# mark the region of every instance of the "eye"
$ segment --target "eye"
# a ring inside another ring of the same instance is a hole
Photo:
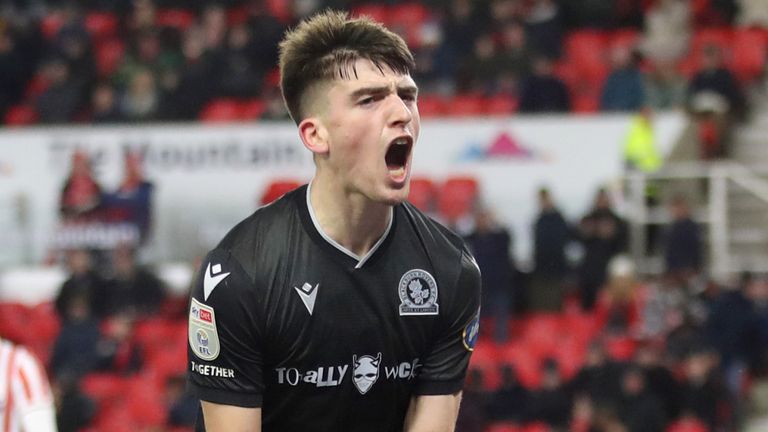
[[[401,99],[407,102],[415,102],[417,98],[415,93],[407,93],[406,94],[402,94],[400,95]]]
[[[368,105],[372,104],[375,100],[374,97],[370,96],[368,97],[366,97],[358,101],[358,104],[362,106]]]

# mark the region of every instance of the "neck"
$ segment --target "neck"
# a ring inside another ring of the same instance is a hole
[[[310,198],[310,203],[316,219],[325,234],[342,246],[356,255],[361,257],[366,255],[386,231],[392,214],[391,206],[385,204],[373,202],[358,192],[350,192],[332,182],[321,180],[316,177],[311,183]]]

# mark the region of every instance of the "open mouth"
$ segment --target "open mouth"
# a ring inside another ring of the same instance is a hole
[[[408,136],[400,137],[392,141],[385,155],[385,161],[388,169],[392,177],[399,178],[404,176],[406,167],[412,147],[412,138]]]

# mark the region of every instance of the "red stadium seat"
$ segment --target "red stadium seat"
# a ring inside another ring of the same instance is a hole
[[[295,180],[285,179],[272,181],[266,188],[259,200],[260,205],[265,205],[270,203],[281,197],[283,195],[301,186],[301,182]]]
[[[388,18],[388,26],[394,31],[402,36],[411,47],[417,47],[421,46],[423,28],[430,16],[430,12],[428,8],[422,4],[417,2],[397,4],[390,7]]]
[[[93,39],[96,40],[102,39],[108,37],[112,37],[117,34],[119,25],[119,19],[115,14],[108,12],[90,12],[85,17],[84,23],[86,28]]]
[[[5,113],[4,124],[8,126],[22,126],[34,124],[38,121],[38,115],[35,109],[28,105],[16,105],[9,108]]]
[[[516,371],[519,382],[525,387],[531,389],[535,389],[540,387],[542,377],[542,373],[540,359],[535,356],[527,350],[527,346],[523,343],[517,344],[509,344],[503,347],[500,351],[501,362],[512,365]]]
[[[246,23],[249,18],[249,12],[247,6],[242,7],[238,7],[232,8],[227,11],[227,21],[230,26],[232,26]]]
[[[760,76],[764,70],[766,62],[766,35],[762,30],[737,28],[734,32],[732,47],[732,69],[740,80],[745,81],[750,81]]]
[[[521,426],[512,423],[506,422],[494,422],[486,427],[485,432],[522,432],[523,430]]]
[[[163,398],[164,390],[164,381],[158,381],[144,377],[135,377],[129,381],[126,390],[126,407],[129,412],[134,423],[140,427],[135,430],[147,430],[147,428],[163,426],[167,419],[167,409]],[[183,366],[186,368],[186,361]]]
[[[602,82],[607,75],[608,68],[606,59],[607,45],[607,38],[605,34],[601,32],[592,30],[582,30],[573,32],[566,37],[565,44],[565,63],[571,66],[578,75],[582,81],[586,80],[594,82]]]
[[[59,13],[49,13],[44,16],[41,20],[40,25],[40,30],[43,35],[46,39],[51,39],[56,36],[56,35],[64,23],[64,17]]]
[[[450,224],[465,216],[468,216],[473,210],[478,198],[479,188],[477,180],[472,177],[465,177],[457,176],[446,179],[439,191],[438,202],[438,211]]]
[[[610,47],[625,47],[631,49],[635,49],[640,40],[641,36],[640,32],[637,30],[628,28],[614,31],[610,36],[608,43]]]
[[[160,27],[168,27],[177,29],[183,31],[190,27],[195,21],[195,16],[193,12],[183,9],[159,9],[156,14],[156,24]]]
[[[732,53],[733,31],[729,28],[703,28],[695,31],[691,39],[689,46],[688,55],[680,62],[679,66],[680,72],[686,76],[690,77],[701,68],[704,51],[706,47],[714,45],[718,47],[721,51],[725,62],[730,63]]]
[[[521,432],[550,432],[552,429],[547,424],[539,422],[533,422],[535,423],[530,423],[525,425],[522,430]]]
[[[485,113],[486,107],[484,98],[479,95],[464,94],[455,96],[447,102],[445,111],[448,116],[479,116]]]
[[[695,418],[691,417],[685,417],[678,420],[671,424],[666,430],[666,432],[709,432],[709,428],[701,421]]]
[[[116,374],[106,373],[90,373],[82,378],[81,383],[81,389],[83,393],[96,401],[99,405],[106,405],[122,396],[126,386],[126,378]]]
[[[446,113],[446,106],[448,103],[443,96],[436,95],[419,95],[418,100],[418,108],[421,118],[439,117]]]
[[[221,98],[223,99],[216,99],[208,103],[201,111],[199,115],[200,120],[207,123],[235,122],[241,120],[241,106],[239,101],[232,99]]]
[[[265,0],[265,4],[269,12],[269,14],[275,17],[279,20],[284,23],[288,23],[292,20],[293,16],[292,6],[292,2],[288,0]]]
[[[517,111],[518,103],[518,99],[509,95],[495,95],[497,96],[488,97],[483,101],[485,113],[489,115],[510,115]]]
[[[119,66],[124,56],[125,50],[125,45],[120,39],[106,39],[95,44],[95,58],[98,75],[103,78],[107,78],[115,72]]]
[[[376,21],[386,25],[389,21],[389,16],[387,7],[383,5],[379,4],[366,4],[364,5],[359,5],[352,8],[351,13],[352,16],[367,16]]]
[[[408,200],[419,209],[427,213],[431,212],[435,209],[437,190],[435,184],[431,179],[419,177],[412,177],[410,181],[410,190]]]
[[[36,99],[49,87],[50,83],[43,73],[36,73],[28,82],[25,89],[24,96],[25,100],[29,100],[30,101]]]
[[[265,110],[266,106],[265,102],[260,99],[250,99],[240,103],[240,118],[243,120],[255,120],[261,117]]]

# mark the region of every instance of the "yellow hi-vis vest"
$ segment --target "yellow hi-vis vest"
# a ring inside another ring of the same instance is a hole
[[[632,120],[626,139],[624,150],[624,159],[636,168],[646,173],[652,173],[659,169],[662,165],[662,161],[656,149],[654,135],[652,127],[645,117],[641,115],[635,115]]]

